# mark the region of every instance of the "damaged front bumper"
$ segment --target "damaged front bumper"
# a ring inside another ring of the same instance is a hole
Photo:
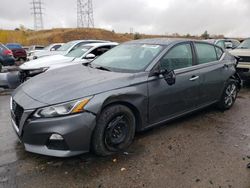
[[[72,115],[62,117],[50,118],[42,118],[38,119],[30,118],[35,110],[24,110],[21,116],[22,117],[18,117],[20,112],[15,112],[15,108],[20,108],[18,107],[13,107],[13,101],[11,101],[12,124],[15,131],[20,140],[25,146],[25,150],[31,152],[44,155],[59,157],[69,157],[88,152],[90,148],[91,137],[96,121],[96,116],[93,114],[88,112]]]

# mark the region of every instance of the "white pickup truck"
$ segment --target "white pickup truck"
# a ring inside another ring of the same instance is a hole
[[[238,56],[240,58],[239,61],[239,63],[237,67],[238,72],[243,80],[245,80],[250,81],[250,38],[244,40],[237,48],[229,52],[233,55],[236,56]]]

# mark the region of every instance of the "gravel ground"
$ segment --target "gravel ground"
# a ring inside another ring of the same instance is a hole
[[[186,117],[158,127],[142,133],[138,133],[133,144],[125,153],[105,158],[97,157],[91,154],[86,154],[71,158],[63,159],[43,156],[29,153],[24,151],[23,146],[19,143],[10,123],[10,118],[8,106],[9,100],[9,91],[0,97],[0,187],[23,187],[27,188],[52,187],[108,187],[152,187],[185,188],[192,187],[196,188],[205,187],[228,188],[232,187],[237,188],[250,188],[250,171],[247,167],[250,161],[250,87],[243,89],[240,93],[236,103],[232,109],[225,112],[221,112],[212,107]]]

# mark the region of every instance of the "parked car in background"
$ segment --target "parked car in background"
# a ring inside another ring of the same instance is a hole
[[[19,67],[20,75],[21,82],[23,82],[30,78],[46,71],[53,70],[51,69],[59,68],[79,63],[87,63],[106,52],[112,48],[118,45],[118,43],[108,42],[110,43],[97,43],[85,44],[68,53],[67,55],[55,55],[41,58],[31,61],[29,61],[25,63]]]
[[[2,66],[10,66],[15,65],[15,59],[14,59],[12,51],[9,49],[4,45],[0,43],[0,73],[2,69]]]
[[[44,47],[43,45],[31,45],[28,50],[27,55],[28,58],[30,56],[35,52],[41,51],[45,48]]]
[[[238,71],[240,75],[243,80],[250,81],[250,38],[244,40],[237,48],[229,52],[232,54],[239,57],[239,62],[237,67],[237,71]]]
[[[27,57],[27,54],[25,49],[23,49],[21,45],[17,43],[10,43],[6,44],[6,47],[8,48],[12,51],[14,58],[18,61],[26,61]]]
[[[241,43],[237,40],[233,39],[207,39],[209,40],[205,40],[205,41],[216,45],[220,47],[225,50],[225,49],[230,50],[237,48],[240,44]]]
[[[64,44],[59,48],[55,51],[50,51],[44,52],[42,57],[53,55],[59,55],[57,54],[64,55],[65,55],[70,52],[82,45],[90,43],[99,43],[108,42],[110,41],[96,40],[75,40]]]
[[[232,107],[236,99],[241,83],[236,71],[236,59],[231,55],[219,47],[205,42],[179,39],[144,39],[140,40],[127,42],[112,49],[88,64],[79,64],[48,71],[33,78],[22,84],[12,95],[10,105],[13,128],[24,145],[27,151],[51,156],[66,157],[76,155],[90,151],[103,156],[125,150],[132,142],[136,131],[141,131],[190,113],[216,103],[220,109],[226,110]]]
[[[33,60],[41,57],[46,56],[47,53],[53,51],[55,51],[63,45],[65,43],[53,43],[55,44],[51,44],[42,49],[42,50],[30,52],[27,59],[29,60]]]
[[[23,46],[23,49],[26,51],[27,55],[30,47],[31,46]]]
[[[31,45],[28,50],[28,52],[39,51],[44,49],[44,46],[42,45]]]

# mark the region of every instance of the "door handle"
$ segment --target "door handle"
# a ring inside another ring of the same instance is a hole
[[[195,80],[199,79],[199,76],[193,76],[188,80],[192,81],[196,81]]]

